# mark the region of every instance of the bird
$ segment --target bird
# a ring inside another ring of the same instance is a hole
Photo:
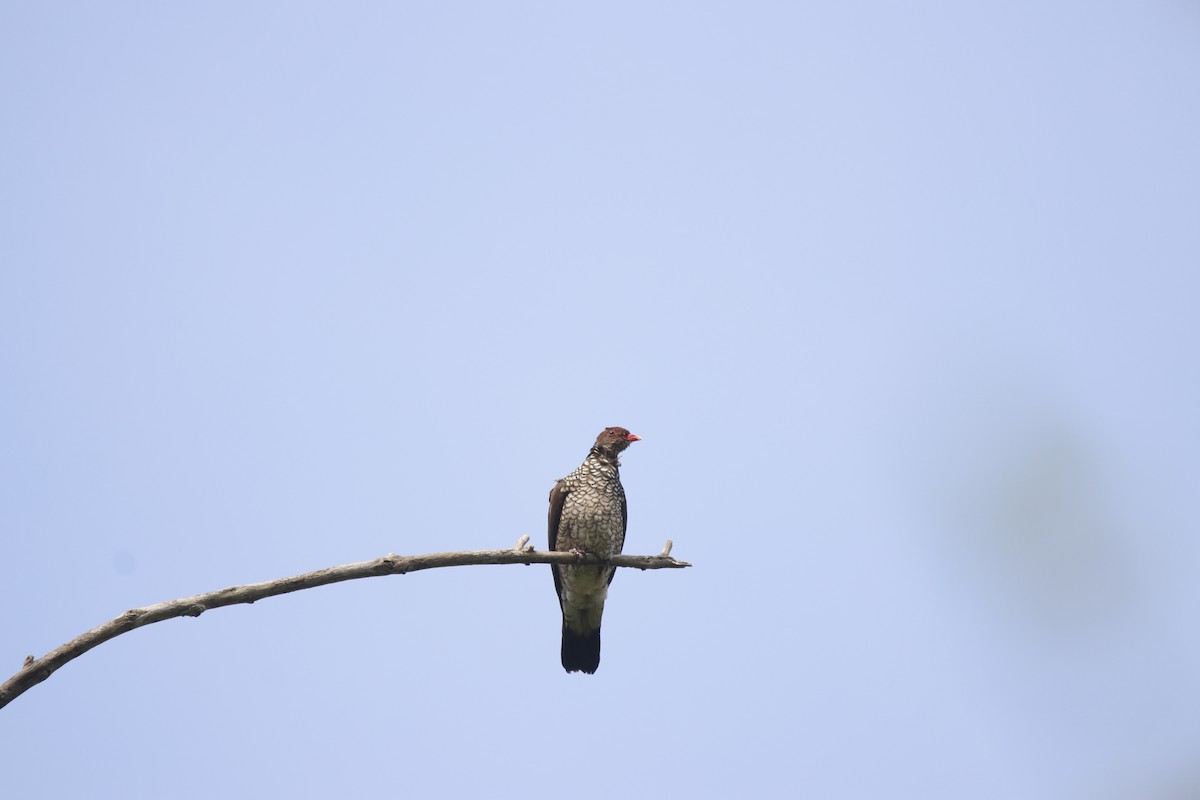
[[[563,551],[609,558],[622,552],[628,520],[626,497],[619,475],[619,456],[631,443],[642,439],[622,427],[607,427],[600,433],[583,463],[567,476],[557,481],[549,495],[548,534],[550,551]],[[569,565],[552,564],[551,568],[562,615],[561,663],[566,672],[595,673],[599,665],[601,620],[608,589],[615,574],[615,567],[603,564]]]

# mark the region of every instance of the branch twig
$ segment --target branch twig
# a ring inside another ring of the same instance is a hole
[[[232,587],[130,610],[73,639],[40,658],[26,657],[22,668],[0,686],[0,708],[47,678],[62,666],[100,644],[136,628],[176,617],[197,616],[210,609],[237,604],[250,603],[269,597],[350,580],[455,566],[506,564],[568,564],[608,563],[613,566],[646,569],[684,568],[692,565],[669,557],[670,542],[659,556],[618,555],[606,560],[593,555],[579,555],[568,552],[539,552],[527,545],[529,536],[522,536],[514,549],[506,550],[448,552],[410,556],[387,555],[381,558],[322,569],[294,576],[253,584]]]

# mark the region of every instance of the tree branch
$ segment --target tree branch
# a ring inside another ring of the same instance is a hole
[[[670,557],[670,539],[659,556],[616,555],[606,560],[593,555],[579,555],[569,552],[539,552],[527,545],[529,537],[524,535],[513,550],[447,552],[412,556],[387,555],[381,558],[322,569],[294,576],[253,584],[232,587],[130,610],[69,641],[39,659],[27,656],[20,671],[0,685],[0,709],[33,686],[45,680],[59,668],[97,646],[133,629],[176,617],[197,616],[210,609],[237,604],[252,603],[265,598],[349,580],[405,573],[434,568],[474,565],[513,564],[561,564],[570,565],[606,563],[613,566],[646,569],[684,568],[692,565]]]

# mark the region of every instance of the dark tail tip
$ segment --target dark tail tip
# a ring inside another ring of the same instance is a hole
[[[599,666],[601,640],[599,627],[594,631],[583,634],[578,634],[568,629],[564,620],[562,633],[561,659],[563,668],[568,672],[582,672],[588,674],[594,674]]]

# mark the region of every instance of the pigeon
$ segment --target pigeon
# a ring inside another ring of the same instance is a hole
[[[582,464],[570,474],[558,481],[550,493],[548,523],[549,549],[608,558],[622,552],[627,524],[627,507],[625,493],[619,477],[619,454],[640,437],[621,427],[610,427],[602,431]],[[551,566],[562,615],[561,663],[566,672],[595,673],[599,665],[601,620],[608,589],[617,569],[607,565],[555,565]]]

